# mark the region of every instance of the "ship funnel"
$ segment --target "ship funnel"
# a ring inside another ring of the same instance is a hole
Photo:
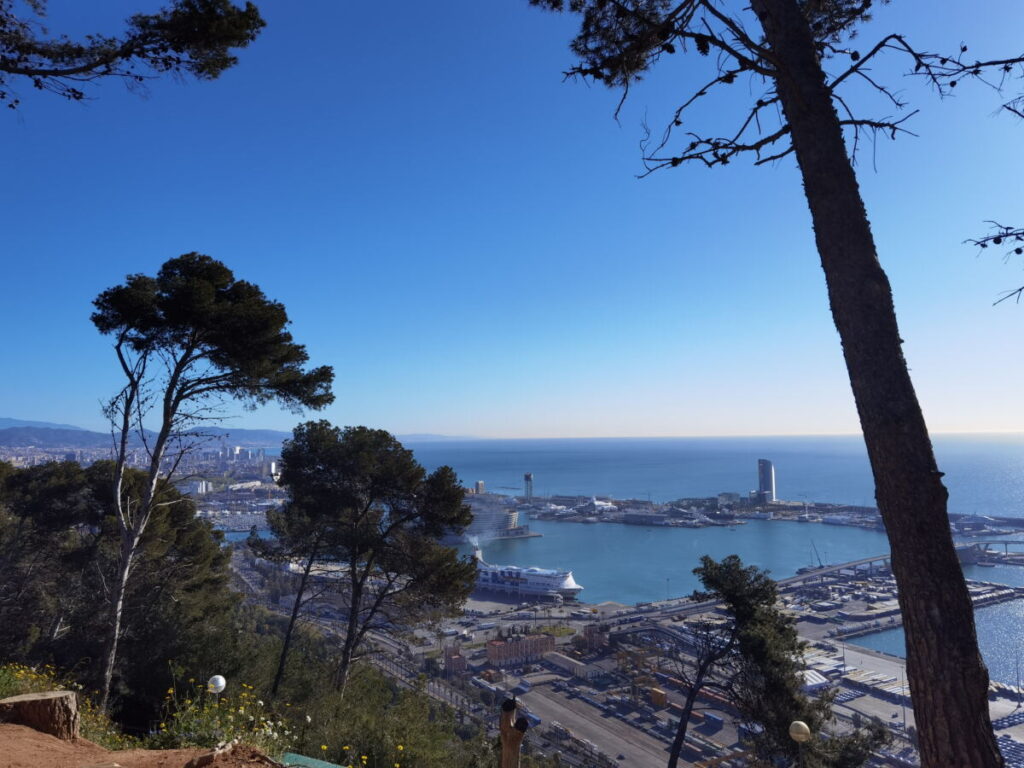
[[[482,563],[483,563],[482,549],[480,547],[476,547],[473,553],[474,559]]]

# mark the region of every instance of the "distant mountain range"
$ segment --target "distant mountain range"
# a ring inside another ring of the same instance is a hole
[[[109,433],[89,431],[75,426],[37,421],[31,421],[0,417],[0,446],[15,447],[34,447],[42,449],[71,448],[103,448],[111,445],[111,437]],[[231,444],[251,448],[270,448],[277,451],[283,441],[292,437],[291,432],[277,430],[247,429],[211,426],[201,430],[202,435],[226,436]],[[402,442],[430,442],[473,438],[455,437],[432,434],[397,435]]]
[[[20,426],[0,429],[0,446],[15,447],[32,447],[42,449],[57,449],[61,448],[88,449],[102,448],[111,446],[111,435],[72,428]]]
[[[55,425],[50,427],[24,426],[0,428],[0,446],[17,447],[33,447],[43,449],[70,448],[80,449],[89,448],[104,448],[112,445],[110,433],[95,432],[71,427],[65,428]],[[271,448],[278,451],[283,440],[290,437],[291,433],[273,430],[254,430],[215,428],[211,427],[202,431],[202,435],[211,435],[215,437],[227,436],[231,444],[251,448]]]
[[[19,419],[0,417],[0,429],[6,429],[16,427],[32,427],[69,430],[79,430],[84,431],[79,427],[71,425],[51,423],[49,422],[23,420]]]

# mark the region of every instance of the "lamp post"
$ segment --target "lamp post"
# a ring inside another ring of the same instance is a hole
[[[1015,656],[1016,672],[1016,678],[1017,684],[1016,688],[1017,702],[1015,709],[1020,709],[1022,705],[1021,700],[1021,686],[1020,663],[1020,654],[1018,649]]]
[[[215,701],[219,701],[219,695],[226,687],[226,679],[220,675],[213,675],[207,682],[207,690],[214,695]]]
[[[812,734],[810,728],[805,722],[797,720],[792,722],[789,728],[789,734],[792,739],[798,743],[799,754],[798,761],[798,765],[802,767],[802,753],[804,743],[810,740]]]
[[[519,768],[520,764],[521,745],[529,725],[525,717],[516,718],[515,714],[517,706],[514,698],[506,700],[502,703],[499,727],[501,749],[500,768]]]

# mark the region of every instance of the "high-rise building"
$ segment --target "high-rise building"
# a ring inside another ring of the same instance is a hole
[[[531,473],[524,474],[525,498],[527,502],[532,501],[533,497],[533,474]]]
[[[474,494],[466,499],[473,512],[473,520],[465,530],[465,536],[475,536],[485,540],[509,536],[509,531],[518,527],[519,513],[508,497],[482,494]]]
[[[758,493],[762,502],[776,502],[775,480],[775,476],[773,463],[769,460],[765,459],[758,459]]]
[[[476,494],[485,494],[485,483],[481,480],[477,480],[475,484],[474,490]]]

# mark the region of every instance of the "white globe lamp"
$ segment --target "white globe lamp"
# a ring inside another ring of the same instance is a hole
[[[797,720],[792,722],[789,728],[789,735],[798,745],[799,752],[798,761],[798,765],[802,768],[803,764],[803,755],[804,743],[811,739],[812,733],[809,727],[805,722]]]
[[[795,741],[801,744],[810,740],[811,736],[811,730],[805,722],[801,721],[793,721],[789,728],[789,736]]]

